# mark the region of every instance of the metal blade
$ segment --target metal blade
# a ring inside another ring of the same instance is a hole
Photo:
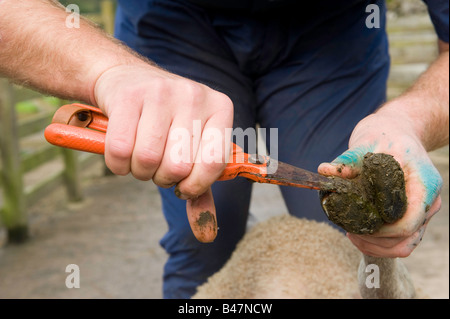
[[[265,177],[269,183],[290,186],[320,190],[330,190],[334,189],[333,183],[334,184],[333,180],[317,173],[310,172],[310,171],[293,166],[285,163],[270,159],[268,167],[268,173]]]

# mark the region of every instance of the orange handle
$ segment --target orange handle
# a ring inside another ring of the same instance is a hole
[[[267,173],[268,157],[261,156],[257,164],[252,155],[245,153],[242,148],[232,142],[232,147],[230,160],[223,172],[217,181],[224,181],[233,179],[239,176],[245,177],[254,181],[259,182],[266,182],[265,179]]]
[[[70,104],[59,107],[52,120],[52,124],[45,129],[44,135],[48,142],[54,145],[71,149],[99,154],[104,154],[105,146],[105,135],[108,124],[108,118],[102,113],[100,109],[94,107],[81,104]]]
[[[54,123],[45,128],[44,135],[48,142],[54,145],[75,150],[99,154],[104,154],[105,148],[105,133],[100,132],[79,127],[56,123]]]

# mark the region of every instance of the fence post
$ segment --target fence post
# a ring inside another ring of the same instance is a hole
[[[83,197],[81,184],[80,177],[80,171],[78,157],[75,151],[68,149],[62,149],[62,152],[65,166],[64,171],[64,177],[67,190],[68,196],[69,201],[74,202],[82,201]]]
[[[68,200],[72,202],[78,202],[83,200],[83,195],[80,177],[80,165],[77,152],[66,148],[61,148],[61,152],[63,157],[64,167],[64,182],[67,190]],[[61,105],[70,104],[70,102],[66,100],[59,99],[59,104]]]
[[[111,34],[115,33],[114,32],[114,23],[115,17],[114,6],[114,2],[111,0],[102,0],[101,3],[101,18],[104,30],[108,33]]]
[[[2,167],[2,172],[1,176],[3,188],[4,198],[3,208],[1,210],[1,217],[4,225],[8,229],[8,242],[24,242],[28,237],[28,222],[26,212],[26,204],[23,186],[23,180],[21,164],[18,131],[12,87],[6,79],[0,78],[0,144]]]

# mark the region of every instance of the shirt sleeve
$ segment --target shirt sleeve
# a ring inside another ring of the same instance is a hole
[[[431,20],[433,24],[439,39],[449,44],[449,0],[423,0],[427,5]]]

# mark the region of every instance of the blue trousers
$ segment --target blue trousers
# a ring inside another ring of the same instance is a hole
[[[236,12],[223,12],[204,9],[183,0],[149,0],[146,11],[138,17],[130,14],[124,6],[117,9],[116,36],[132,48],[167,70],[205,84],[228,95],[234,103],[235,120],[234,127],[247,128],[258,124],[264,128],[278,128],[278,160],[316,172],[320,162],[331,161],[347,149],[349,137],[355,125],[385,101],[389,62],[388,47],[383,14],[380,29],[367,29],[365,7],[370,1],[349,1],[348,7],[341,5],[331,10],[321,9],[319,14],[313,15],[303,12],[300,19],[296,13],[281,10],[270,14],[254,15]],[[195,292],[197,286],[222,267],[245,232],[253,183],[241,178],[230,181],[214,183],[213,188],[219,232],[214,244],[202,244],[195,239],[188,224],[185,202],[175,197],[173,189],[160,189],[163,211],[169,229],[160,243],[169,255],[164,271],[164,298],[190,298]],[[327,221],[315,191],[281,186],[283,198],[290,214],[320,221]],[[383,1],[378,4],[384,13]]]

